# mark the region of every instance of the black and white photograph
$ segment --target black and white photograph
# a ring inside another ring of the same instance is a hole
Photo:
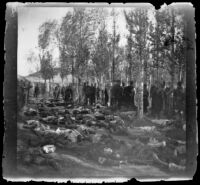
[[[16,136],[16,172],[19,178],[23,178],[27,180],[47,179],[47,181],[74,179],[104,179],[104,183],[108,179],[125,179],[124,182],[133,178],[140,180],[150,179],[166,180],[172,178],[192,178],[196,172],[197,146],[196,98],[195,59],[196,52],[195,39],[194,7],[189,2],[182,6],[178,2],[170,5],[163,4],[159,10],[149,3],[110,4],[80,3],[66,4],[55,6],[36,3],[24,4],[20,3],[16,8],[17,16],[17,56],[15,60],[17,65],[16,83],[16,117]]]

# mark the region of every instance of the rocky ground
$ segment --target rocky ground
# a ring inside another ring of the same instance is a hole
[[[50,99],[46,100],[41,99],[36,101],[34,100],[23,109],[18,118],[18,135],[17,146],[18,172],[25,177],[32,177],[36,178],[43,177],[63,177],[67,178],[84,177],[105,177],[126,177],[131,178],[135,177],[156,178],[167,178],[171,176],[183,175],[185,167],[185,132],[184,123],[177,120],[155,120],[145,117],[141,120],[137,119],[135,111],[123,109],[116,111],[110,109],[99,104],[91,107],[85,107],[78,105],[70,105],[65,106],[64,102]]]

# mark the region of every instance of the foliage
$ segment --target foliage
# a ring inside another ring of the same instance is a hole
[[[72,11],[68,11],[59,25],[57,21],[47,21],[42,24],[39,29],[38,45],[39,45],[41,64],[41,71],[45,80],[53,77],[53,62],[51,48],[54,40],[59,50],[59,55],[60,75],[63,80],[68,74],[72,74],[72,76],[84,80],[90,76],[95,79],[102,80],[102,78],[111,80],[121,77],[122,80],[127,79],[135,81],[137,84],[148,83],[151,75],[158,79],[165,74],[172,76],[171,82],[175,80],[175,76],[183,76],[185,65],[185,60],[184,55],[185,47],[183,19],[181,14],[175,9],[171,8],[166,8],[156,11],[138,8],[128,11],[124,11],[124,15],[128,32],[126,36],[127,42],[125,47],[119,47],[121,36],[116,25],[117,13],[113,7],[110,15],[113,21],[112,33],[109,34],[106,22],[109,13],[104,8],[93,8],[75,7]],[[52,73],[47,75],[45,72]]]
[[[46,81],[48,79],[53,79],[54,73],[54,66],[52,60],[52,56],[49,46],[50,48],[50,44],[53,39],[53,34],[55,30],[56,26],[56,21],[46,21],[48,22],[44,22],[39,28],[38,44],[39,46],[40,52],[39,56],[40,60],[40,65],[41,69],[40,70],[42,78]]]
[[[100,78],[103,73],[105,74],[108,73],[109,63],[109,53],[108,42],[108,38],[109,36],[105,26],[104,24],[101,29],[99,31],[99,35],[97,39],[96,45],[95,46],[95,50],[93,52],[92,60],[95,66],[94,71],[95,69],[95,74]]]

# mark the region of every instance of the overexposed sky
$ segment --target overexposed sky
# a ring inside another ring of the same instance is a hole
[[[69,7],[22,7],[18,8],[18,74],[23,76],[27,76],[29,74],[36,71],[35,66],[27,62],[27,57],[29,53],[31,50],[35,52],[37,52],[38,42],[39,26],[46,21],[55,19],[59,21],[60,20],[65,16],[68,11],[72,11],[73,8]],[[125,37],[128,32],[126,28],[126,23],[125,18],[123,14],[124,9],[128,11],[131,8],[115,8],[118,13],[117,19],[116,22],[117,29],[117,33],[120,33],[121,37],[120,43],[118,43],[122,46],[126,44],[126,40]],[[108,17],[106,21],[107,25],[107,29],[111,34],[112,30],[112,18]],[[54,59],[57,59],[59,55],[58,49],[55,48],[55,50],[53,54]],[[108,7],[109,11],[113,9]]]
[[[50,8],[40,7],[42,8],[36,7],[20,7],[18,11],[18,74],[24,76],[28,75],[30,72],[34,71],[34,69],[31,64],[27,62],[26,58],[30,50],[36,51],[36,47],[38,47],[38,42],[39,26],[43,23],[48,20],[56,19],[58,20],[62,18],[70,9],[71,8]]]

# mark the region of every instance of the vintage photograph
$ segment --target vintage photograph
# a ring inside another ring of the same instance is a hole
[[[187,169],[187,130],[189,122],[187,120],[187,84],[187,72],[188,48],[191,43],[188,29],[190,22],[194,17],[188,18],[184,8],[175,5],[164,5],[158,10],[151,4],[112,5],[78,4],[62,6],[41,6],[33,3],[17,6],[17,124],[17,172],[20,177],[35,179],[40,178],[54,179],[59,178],[105,178],[168,179],[172,177],[184,177]],[[195,48],[190,48],[190,52],[194,52]]]

